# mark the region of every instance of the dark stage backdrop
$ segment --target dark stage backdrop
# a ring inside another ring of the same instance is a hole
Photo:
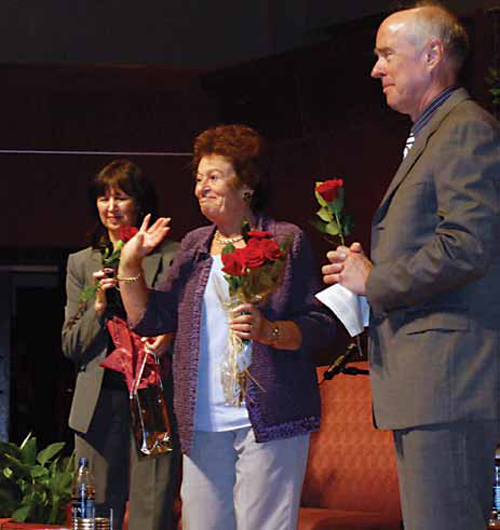
[[[0,66],[3,81],[0,87],[0,162],[2,170],[2,207],[0,211],[0,281],[12,303],[1,305],[0,346],[0,373],[11,366],[10,391],[0,387],[0,417],[6,395],[10,395],[10,437],[20,440],[33,425],[43,441],[70,437],[65,425],[73,378],[71,364],[63,358],[57,339],[62,322],[65,260],[68,252],[84,247],[91,224],[86,195],[87,179],[113,158],[125,156],[140,164],[156,185],[160,198],[160,214],[173,217],[172,237],[179,240],[186,231],[204,223],[193,198],[188,156],[194,136],[208,126],[222,122],[244,122],[256,127],[276,147],[270,182],[271,198],[268,210],[273,216],[294,222],[307,230],[320,266],[329,247],[309,225],[317,208],[313,194],[314,181],[339,176],[346,181],[347,207],[356,223],[352,237],[368,248],[370,220],[398,164],[410,124],[407,118],[387,109],[378,83],[368,76],[374,62],[373,45],[380,16],[335,27],[327,43],[209,73],[163,67]],[[471,34],[474,54],[466,69],[465,84],[477,99],[492,110],[484,78],[488,65],[494,63],[494,18],[480,10],[465,19]],[[324,364],[344,350],[348,340],[340,328],[338,339],[317,356],[317,362]],[[42,377],[47,387],[56,389],[40,400],[22,389]],[[39,267],[45,265],[51,278],[38,289]],[[31,274],[29,282],[19,280],[24,273]]]

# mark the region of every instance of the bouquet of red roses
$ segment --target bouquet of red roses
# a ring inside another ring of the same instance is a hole
[[[236,248],[231,244],[226,245],[222,252],[223,271],[229,288],[229,300],[225,303],[227,312],[241,303],[263,303],[280,282],[285,267],[287,250],[291,244],[291,240],[287,240],[280,246],[272,237],[272,233],[268,231],[250,230],[249,225],[245,223],[242,231],[246,246],[242,248]],[[222,383],[227,405],[240,406],[245,396],[247,379],[252,377],[248,371],[252,361],[251,357],[252,349],[251,341],[246,341],[238,337],[230,329],[227,355],[222,364],[221,369]]]
[[[236,297],[242,302],[259,303],[273,291],[280,279],[285,263],[286,251],[290,242],[286,242],[280,247],[272,237],[272,233],[268,231],[248,230],[244,229],[243,234],[246,244],[245,248],[236,248],[231,244],[226,245],[222,252],[223,269],[231,297]]]

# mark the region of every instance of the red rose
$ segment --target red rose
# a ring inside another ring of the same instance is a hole
[[[119,231],[119,239],[124,242],[124,243],[128,241],[138,232],[138,228],[128,225],[121,225]]]
[[[222,254],[221,258],[224,265],[222,271],[229,275],[236,276],[240,276],[244,275],[244,270],[241,249],[237,249],[233,252],[227,252]]]
[[[252,239],[248,242],[247,246],[242,249],[242,256],[243,266],[246,268],[254,269],[259,267],[264,264],[265,260],[264,254],[262,250],[261,243],[258,239]]]
[[[252,247],[260,247],[261,244],[263,240],[253,237],[254,238],[250,238],[247,243],[245,248]]]
[[[317,186],[315,190],[319,193],[326,202],[331,202],[338,198],[339,191],[343,186],[343,179],[331,179],[321,183],[321,184]]]
[[[283,256],[283,254],[278,245],[273,239],[262,239],[260,247],[262,252],[265,258],[270,261],[275,261],[279,258]]]
[[[262,239],[264,238],[268,238],[272,237],[272,232],[268,231],[252,230],[248,232],[248,236],[251,238]]]

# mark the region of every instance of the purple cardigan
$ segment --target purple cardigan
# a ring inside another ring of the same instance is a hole
[[[250,372],[262,389],[250,380],[248,384],[246,403],[251,424],[257,441],[261,442],[308,433],[319,428],[320,418],[320,401],[315,369],[310,354],[312,350],[327,346],[334,336],[335,324],[333,315],[313,297],[320,288],[310,246],[303,231],[292,224],[261,217],[257,229],[272,231],[279,244],[291,235],[295,239],[290,250],[282,283],[271,295],[262,312],[269,320],[292,320],[300,327],[303,340],[299,351],[279,350],[254,341]],[[212,225],[192,230],[184,238],[164,284],[150,292],[146,311],[134,328],[139,334],[150,335],[175,331],[173,371],[174,377],[174,407],[178,422],[182,449],[188,455],[192,443],[199,359],[202,301],[211,266],[210,247],[216,226]]]

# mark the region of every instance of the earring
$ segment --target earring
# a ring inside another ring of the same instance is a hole
[[[245,192],[243,195],[243,200],[248,203],[249,202],[251,201],[252,195],[250,192]]]

